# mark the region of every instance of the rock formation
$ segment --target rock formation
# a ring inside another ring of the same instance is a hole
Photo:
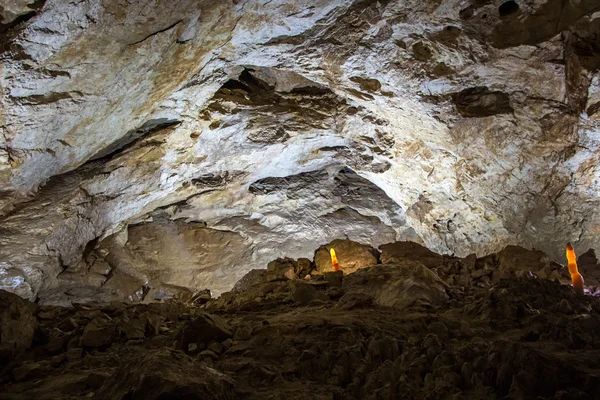
[[[412,242],[397,242],[384,247],[380,257],[395,262],[368,266],[346,275],[311,269],[311,280],[290,276],[288,266],[301,274],[304,261],[277,260],[270,264],[269,274],[252,272],[217,300],[169,300],[144,304],[76,304],[70,308],[33,304],[13,294],[0,291],[0,399],[155,399],[181,398],[190,399],[422,399],[594,399],[600,397],[600,368],[597,355],[600,350],[600,298],[578,294],[564,282],[570,282],[567,268],[539,258],[540,253],[513,246],[497,254],[473,262],[473,256],[464,259],[436,254]],[[543,277],[549,268],[558,274],[552,280]],[[596,282],[600,274],[598,269],[588,277]]]
[[[488,1],[427,0],[419,1],[326,0],[138,1],[1,0],[2,94],[0,149],[0,288],[49,304],[104,298],[98,289],[111,290],[118,298],[134,301],[209,288],[215,295],[228,290],[251,269],[262,268],[275,257],[311,257],[316,248],[335,239],[348,239],[375,246],[399,240],[414,240],[441,254],[482,256],[515,244],[544,251],[552,260],[562,262],[564,244],[570,240],[579,254],[598,247],[600,96],[600,5],[596,0]]]

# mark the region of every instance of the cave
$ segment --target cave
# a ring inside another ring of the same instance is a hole
[[[335,0],[176,0],[0,0],[1,103],[0,168],[0,400],[43,399],[530,399],[535,400],[600,399],[600,206],[600,3],[596,0],[565,1]]]
[[[515,1],[511,0],[510,0],[503,3],[499,6],[499,13],[500,17],[505,17],[513,14],[519,11],[520,7],[519,6]]]

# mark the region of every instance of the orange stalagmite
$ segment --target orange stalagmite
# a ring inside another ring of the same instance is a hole
[[[340,268],[335,251],[332,247],[330,250],[331,259],[333,266],[334,271],[339,271],[340,269]]]
[[[576,292],[580,294],[584,294],[584,281],[582,275],[578,271],[576,260],[576,255],[573,246],[569,243],[567,243],[566,248],[566,255],[568,262],[568,269],[572,279],[572,284]]]

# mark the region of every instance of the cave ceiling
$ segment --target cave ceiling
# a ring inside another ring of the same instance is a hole
[[[101,286],[113,284],[126,297],[152,287],[210,289],[216,294],[229,290],[246,272],[280,256],[311,257],[317,247],[334,239],[348,239],[375,246],[403,239],[418,242],[437,252],[459,256],[497,252],[512,244],[542,250],[555,260],[562,261],[564,242],[571,241],[579,252],[600,247],[600,166],[600,3],[596,0],[564,1],[408,0],[389,1],[295,0],[144,0],[20,1],[0,0],[2,56],[0,162],[0,286],[27,298],[51,301],[66,294],[85,299]]]

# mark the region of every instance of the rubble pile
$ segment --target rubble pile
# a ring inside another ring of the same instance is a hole
[[[13,294],[0,291],[0,399],[213,399],[505,399],[592,399],[600,397],[600,299],[590,294],[578,295],[569,284],[567,267],[548,262],[542,253],[514,247],[484,258],[468,257],[463,259],[435,254],[415,243],[397,242],[373,251],[376,265],[367,265],[349,274],[344,274],[344,259],[340,251],[341,271],[322,271],[309,260],[280,259],[270,263],[267,270],[254,270],[241,280],[232,291],[209,301],[205,292],[186,301],[170,300],[146,304],[77,304],[69,308],[33,304]],[[597,280],[588,266],[589,281]]]

